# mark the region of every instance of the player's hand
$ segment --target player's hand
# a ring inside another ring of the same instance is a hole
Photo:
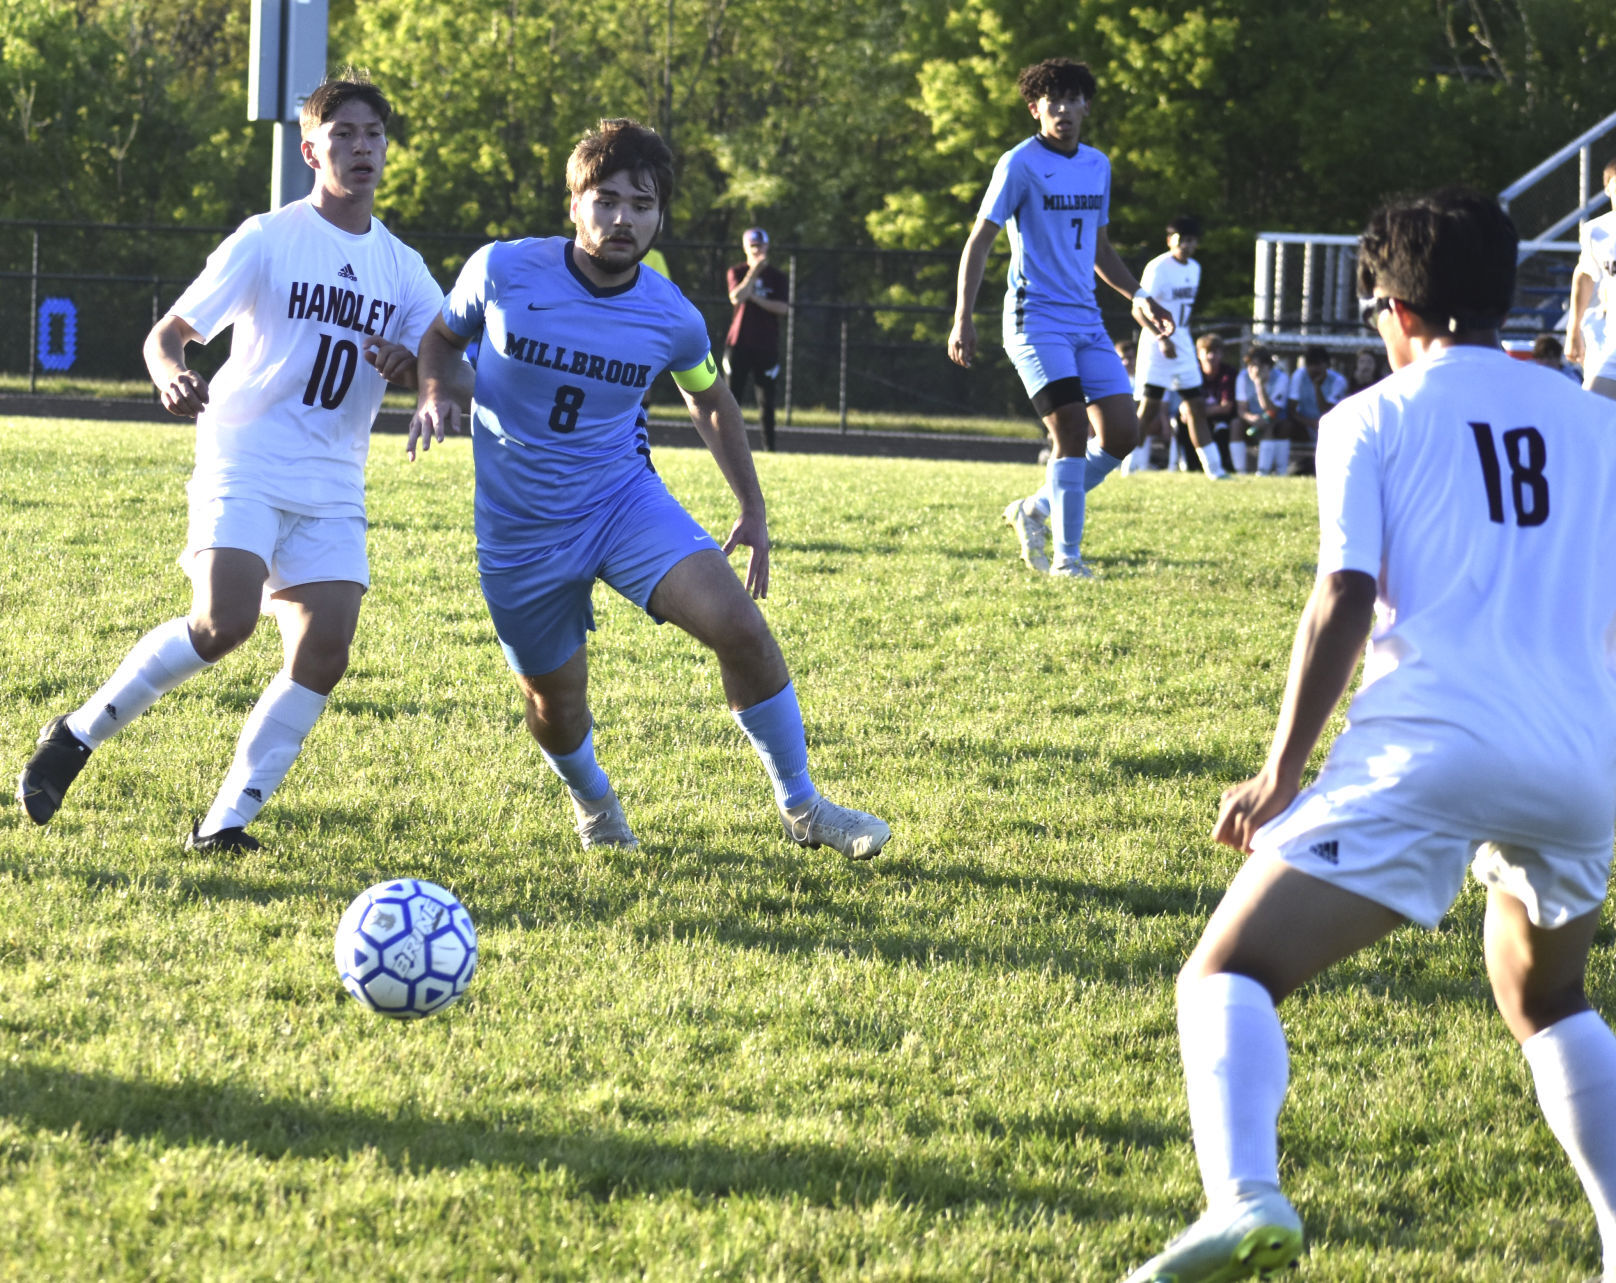
[[[389,382],[408,387],[415,387],[416,356],[414,352],[402,345],[374,336],[367,336],[362,343],[365,359]]]
[[[1563,353],[1565,360],[1573,364],[1581,364],[1584,356],[1584,344],[1583,335],[1580,327],[1568,327]]]
[[[1265,771],[1224,791],[1218,818],[1212,833],[1213,840],[1249,854],[1253,837],[1262,826],[1285,810],[1295,798],[1299,790],[1297,783],[1277,780]]]
[[[736,547],[744,545],[751,549],[744,582],[749,593],[755,599],[766,598],[769,578],[769,558],[770,542],[765,519],[743,511],[736,521],[721,550],[727,557]]]
[[[974,323],[970,317],[962,317],[956,319],[950,333],[947,348],[950,359],[962,367],[969,367],[976,353],[977,339]]]
[[[1164,356],[1170,360],[1176,358],[1176,346],[1171,338],[1164,335],[1158,339],[1159,347]]]
[[[1148,295],[1144,300],[1134,302],[1132,306],[1133,315],[1141,324],[1149,328],[1159,337],[1165,338],[1173,333],[1176,327],[1172,314],[1161,304]]]
[[[209,390],[207,380],[194,371],[186,369],[176,374],[167,385],[159,389],[160,399],[165,409],[176,416],[194,418],[207,406],[209,398]]]
[[[413,462],[416,457],[416,447],[418,440],[423,453],[429,450],[434,440],[442,442],[446,433],[460,432],[461,414],[459,406],[447,396],[428,395],[422,397],[409,425],[406,444],[406,456]]]

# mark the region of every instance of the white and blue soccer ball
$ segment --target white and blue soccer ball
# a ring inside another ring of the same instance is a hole
[[[390,1017],[412,1019],[429,1015],[453,1003],[466,989],[477,964],[477,933],[468,913],[452,893],[428,880],[400,879],[376,884],[359,895],[344,912],[337,928],[334,953],[338,973],[345,988],[361,1005]]]

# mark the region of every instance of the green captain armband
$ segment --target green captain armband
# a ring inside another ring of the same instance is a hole
[[[688,370],[672,372],[672,376],[676,384],[687,392],[696,393],[703,391],[712,386],[717,381],[717,366],[710,352],[701,364]]]

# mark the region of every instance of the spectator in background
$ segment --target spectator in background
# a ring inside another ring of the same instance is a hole
[[[1352,395],[1369,387],[1380,381],[1384,376],[1380,356],[1376,351],[1366,347],[1358,350],[1355,354],[1353,367],[1348,379],[1348,388],[1347,395]]]
[[[1224,341],[1215,334],[1205,334],[1196,339],[1196,354],[1202,377],[1202,386],[1207,418],[1226,471],[1240,475],[1246,471],[1247,454],[1244,433],[1240,429],[1236,389],[1238,372],[1223,359]]]
[[[1541,334],[1534,340],[1530,358],[1533,362],[1550,368],[1581,384],[1583,379],[1582,371],[1564,361],[1563,347],[1557,338],[1550,334]]]
[[[1289,441],[1286,433],[1287,423],[1284,411],[1288,379],[1287,373],[1276,365],[1272,354],[1259,344],[1251,343],[1243,354],[1243,367],[1236,380],[1237,417],[1248,441],[1255,439],[1258,443],[1257,474],[1262,475],[1284,474],[1289,459]]]
[[[1311,445],[1315,442],[1320,418],[1347,396],[1347,378],[1330,366],[1328,350],[1318,345],[1312,345],[1304,350],[1302,366],[1291,375],[1286,400],[1286,409],[1290,424],[1289,440]]]
[[[768,264],[769,234],[760,227],[749,228],[743,235],[744,262],[727,269],[727,289],[734,311],[727,335],[723,363],[726,379],[738,402],[744,394],[749,379],[754,383],[765,450],[775,450],[775,382],[779,369],[779,318],[789,311],[789,281],[783,273]]]

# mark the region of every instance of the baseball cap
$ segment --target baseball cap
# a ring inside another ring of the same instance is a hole
[[[753,227],[746,230],[743,234],[743,242],[749,244],[760,244],[765,245],[769,243],[769,237],[766,231],[760,227]]]

